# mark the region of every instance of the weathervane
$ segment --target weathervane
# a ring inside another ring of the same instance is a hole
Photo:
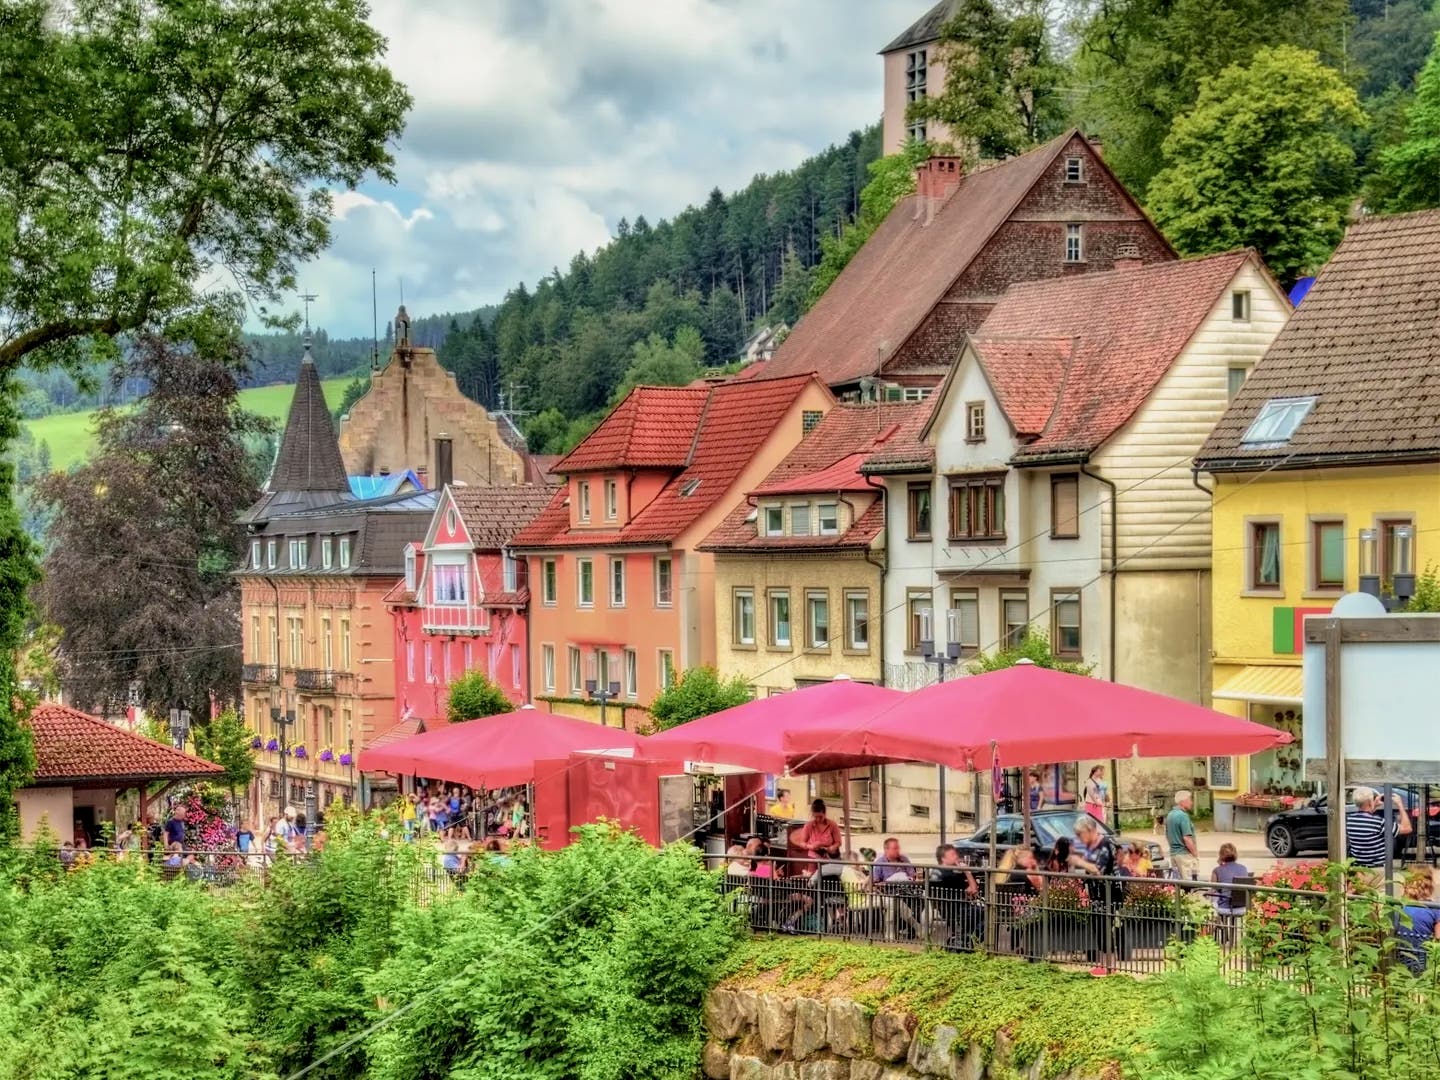
[[[309,305],[318,298],[316,294],[306,293],[299,296],[305,305],[305,341],[307,345],[310,343],[311,330],[309,316]]]

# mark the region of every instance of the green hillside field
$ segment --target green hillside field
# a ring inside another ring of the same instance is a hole
[[[93,420],[94,410],[82,412],[59,414],[23,422],[36,440],[48,442],[54,468],[66,469],[86,459],[94,444]],[[276,385],[241,390],[240,398],[245,408],[260,415],[283,421],[293,395],[293,385]],[[350,378],[335,378],[322,382],[327,401],[333,410],[340,402]]]

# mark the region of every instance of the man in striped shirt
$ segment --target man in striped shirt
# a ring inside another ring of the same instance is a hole
[[[1356,865],[1369,868],[1380,868],[1384,866],[1387,844],[1393,844],[1395,837],[1412,833],[1412,824],[1399,794],[1392,794],[1394,812],[1388,837],[1386,833],[1380,796],[1374,789],[1362,786],[1355,789],[1352,795],[1355,810],[1348,815],[1345,823],[1346,837],[1346,856]]]

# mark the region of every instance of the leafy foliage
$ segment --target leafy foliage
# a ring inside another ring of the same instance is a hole
[[[1322,65],[1318,56],[1289,46],[1257,50],[1248,66],[1235,65],[1202,82],[1195,109],[1177,118],[1163,146],[1165,165],[1150,184],[1147,201],[1157,223],[1182,253],[1199,254],[1253,245],[1282,281],[1290,281],[1322,265],[1342,235],[1354,185],[1354,152],[1346,137],[1366,122],[1355,94],[1338,73]]]
[[[8,837],[13,828],[13,792],[26,784],[36,768],[32,736],[21,721],[31,701],[20,685],[17,672],[20,650],[26,645],[30,606],[28,591],[37,576],[32,543],[24,531],[14,503],[15,467],[9,459],[0,458],[0,842]],[[8,445],[17,435],[19,427],[15,404],[16,386],[14,379],[0,372],[0,446]]]
[[[182,4],[116,4],[107,0],[74,0],[60,17],[46,0],[7,0],[0,15],[0,116],[0,228],[10,255],[0,276],[0,306],[9,316],[0,347],[0,367],[8,371],[28,359],[76,362],[120,332],[170,326],[199,312],[234,322],[242,298],[269,303],[295,284],[295,265],[329,243],[332,184],[353,187],[369,174],[392,179],[391,141],[399,134],[411,99],[380,61],[385,42],[367,23],[364,0],[196,0]],[[215,270],[222,266],[238,283],[238,293],[215,288]]]
[[[450,722],[460,722],[510,712],[515,707],[501,689],[480,671],[471,671],[450,684],[447,706],[447,715]]]
[[[333,1051],[336,1055],[310,1074],[328,1080],[355,1077],[669,1077],[693,1072],[701,1047],[700,1001],[740,931],[691,847],[656,850],[604,827],[590,827],[563,852],[517,851],[510,867],[480,866],[465,893],[428,900],[419,888],[435,870],[435,850],[425,843],[397,845],[385,837],[382,821],[333,810],[327,819],[331,843],[304,863],[275,865],[265,888],[242,884],[211,893],[185,880],[166,881],[147,862],[98,862],[65,874],[53,855],[9,859],[0,876],[0,1075],[38,1080],[287,1076]],[[370,1038],[353,1038],[387,1017],[396,1022]]]
[[[1348,14],[1346,0],[1105,0],[1083,26],[1076,63],[1078,83],[1087,89],[1077,107],[1086,126],[1104,139],[1106,163],[1136,192],[1144,191],[1163,165],[1162,149],[1175,119],[1195,108],[1202,83],[1233,64],[1246,65],[1257,49],[1287,44],[1319,52],[1323,59],[1338,66]]]
[[[367,393],[370,387],[368,378],[361,376],[357,376],[346,385],[341,401],[335,411],[337,419],[348,415],[357,401]]]
[[[702,666],[687,670],[668,688],[660,692],[651,703],[649,711],[653,727],[651,733],[668,729],[701,717],[748,702],[754,697],[751,686],[739,675],[723,680],[714,667]]]
[[[612,395],[611,404],[617,404],[637,386],[684,386],[700,376],[704,347],[700,334],[694,327],[686,325],[678,328],[669,343],[658,334],[652,334],[632,347],[631,360],[624,376]]]
[[[1042,631],[1031,628],[1017,645],[1005,647],[994,652],[982,655],[967,666],[972,675],[1008,668],[1023,660],[1027,660],[1041,667],[1088,676],[1094,671],[1094,665],[1064,659],[1056,656],[1052,651],[1048,636]]]
[[[37,496],[52,515],[49,551],[37,597],[47,619],[62,628],[60,677],[80,708],[94,710],[125,701],[136,683],[144,705],[163,715],[171,707],[189,707],[197,727],[203,727],[212,695],[225,702],[239,697],[238,588],[231,574],[243,553],[245,536],[236,516],[258,496],[260,478],[247,451],[247,440],[269,430],[270,423],[246,412],[238,402],[238,380],[246,362],[237,337],[213,338],[187,348],[144,335],[118,373],[142,373],[152,390],[138,407],[102,410],[97,419],[98,453],[78,471],[48,475],[38,486]]]
[[[247,789],[255,773],[255,754],[251,746],[253,735],[247,728],[242,718],[232,709],[227,709],[207,724],[194,730],[196,750],[199,755],[222,766],[226,771],[223,783],[233,792]]]
[[[981,158],[1004,158],[1022,152],[1060,132],[1064,111],[1059,91],[1066,71],[1053,54],[1042,3],[1024,2],[1012,15],[991,0],[961,0],[941,29],[937,56],[945,71],[944,91],[913,103],[908,116],[943,122],[960,145],[977,152]]]
[[[1432,50],[1419,77],[1414,100],[1406,113],[1403,137],[1400,142],[1379,152],[1377,174],[1371,181],[1368,202],[1374,210],[1393,212],[1423,209],[1440,205],[1440,34],[1436,35]]]
[[[1415,591],[1408,601],[1404,610],[1417,613],[1434,612],[1440,613],[1440,568],[1433,564],[1428,564],[1423,573],[1417,576]]]

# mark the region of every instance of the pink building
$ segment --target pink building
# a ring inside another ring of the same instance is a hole
[[[397,736],[413,733],[422,721],[430,727],[445,720],[449,683],[471,671],[482,671],[518,705],[528,700],[531,692],[527,648],[528,581],[525,560],[513,557],[508,549],[513,536],[550,503],[555,489],[541,486],[481,487],[454,485],[443,488],[424,541],[406,546],[404,578],[385,598],[393,617]]]

